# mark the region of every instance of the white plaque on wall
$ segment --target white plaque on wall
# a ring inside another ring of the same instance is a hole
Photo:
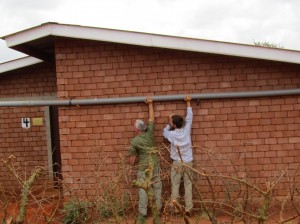
[[[31,128],[30,127],[30,118],[21,118],[22,128],[27,129]]]

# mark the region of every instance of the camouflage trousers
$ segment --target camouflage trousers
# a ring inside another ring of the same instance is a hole
[[[152,187],[153,189],[155,198],[155,202],[158,210],[160,210],[162,206],[161,196],[162,190],[162,184],[160,176],[160,166],[156,166],[154,169],[153,174],[153,179],[152,177],[153,183]],[[148,197],[146,192],[145,190],[140,188],[139,191],[139,207],[138,209],[140,214],[144,215],[145,216],[147,215]],[[145,171],[138,171],[137,174],[137,179],[139,182],[143,182],[145,178]]]

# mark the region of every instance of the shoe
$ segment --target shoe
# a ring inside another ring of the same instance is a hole
[[[185,213],[186,216],[191,217],[192,215],[192,214],[191,210],[186,210]]]

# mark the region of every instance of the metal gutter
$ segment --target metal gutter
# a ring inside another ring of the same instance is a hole
[[[47,23],[20,32],[2,37],[6,42],[8,47],[12,47],[23,44],[49,36],[65,37],[89,40],[101,41],[125,44],[152,47],[172,49],[187,51],[199,52],[225,55],[241,57],[260,59],[293,63],[300,64],[300,52],[298,51],[283,49],[262,47],[251,45],[223,42],[192,38],[171,36],[155,34],[118,30],[73,25],[53,23]]]
[[[43,100],[21,101],[12,101],[0,102],[0,107],[6,107],[43,106],[63,106],[86,105],[99,105],[116,104],[137,103],[144,102],[147,97],[145,96],[139,96],[137,97],[131,97],[109,98],[103,98],[85,99],[53,100]],[[279,90],[259,91],[247,92],[237,92],[215,93],[208,93],[190,94],[168,95],[151,96],[154,102],[173,101],[183,100],[185,96],[190,95],[193,100],[198,100],[221,99],[233,99],[244,98],[267,97],[281,96],[292,95],[300,95],[300,88],[297,89]]]

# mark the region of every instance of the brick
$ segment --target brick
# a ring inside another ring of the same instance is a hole
[[[294,110],[294,106],[291,104],[286,104],[281,106],[281,110],[286,111],[290,111]]]
[[[300,113],[298,109],[297,111],[288,111],[288,115],[286,116],[291,117],[300,117]]]
[[[289,157],[286,155],[284,155],[283,159],[282,157],[283,161],[282,162],[287,164],[291,164],[295,163],[295,161],[294,157]]]
[[[300,143],[300,137],[290,137],[289,139],[289,143]]]

